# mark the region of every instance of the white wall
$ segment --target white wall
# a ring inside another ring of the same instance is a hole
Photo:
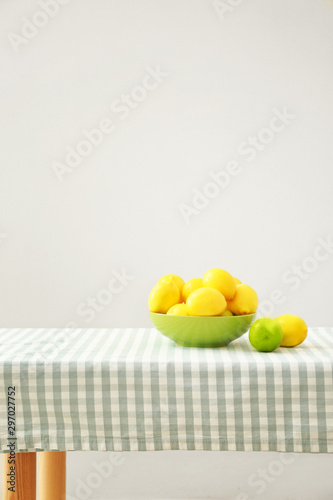
[[[273,315],[289,312],[301,315],[310,326],[332,326],[331,312],[333,249],[322,244],[333,238],[332,155],[333,77],[332,56],[333,34],[333,4],[330,0],[227,1],[218,9],[211,0],[69,0],[56,8],[53,0],[2,0],[0,51],[2,77],[0,81],[1,119],[0,244],[0,302],[1,326],[30,326],[150,326],[147,310],[147,294],[160,275],[175,271],[187,279],[198,276],[211,267],[223,267],[258,290],[263,310]],[[85,158],[76,157],[78,165],[72,169],[65,162],[67,147],[80,148],[84,133],[103,125],[102,141]],[[198,456],[160,457],[165,468],[188,462],[196,473],[202,469]],[[117,295],[105,292],[114,274],[123,270],[133,278]],[[202,207],[186,221],[182,213],[193,205],[194,188],[215,198],[201,200]],[[228,455],[203,454],[209,468],[226,468],[233,458]],[[265,492],[266,500],[287,499],[294,477],[283,475],[279,495]],[[129,457],[122,468],[140,482],[138,472],[147,458]],[[223,176],[233,160],[238,163],[223,187],[211,186],[211,171]],[[245,455],[236,459],[256,470],[260,460],[271,461],[273,456],[257,454],[255,460]],[[185,498],[174,483],[164,495]],[[86,301],[95,297],[104,302],[94,312]],[[329,498],[320,486],[308,499]],[[203,485],[187,494],[204,498],[206,489]],[[306,498],[310,489],[306,486],[300,493],[292,492],[292,499]],[[304,457],[291,466],[303,477]],[[126,94],[132,94],[130,104],[121,108],[118,99],[126,99]],[[91,457],[80,454],[80,467],[86,467]],[[252,137],[259,138],[258,150],[248,147]],[[287,113],[285,122],[273,120],[276,113]],[[148,75],[158,66],[162,74],[154,79]],[[126,498],[126,489],[118,490],[119,498]],[[29,21],[46,25],[34,29]],[[310,457],[312,466],[322,459]],[[221,498],[213,488],[211,498]],[[231,482],[226,490],[234,497]],[[59,174],[60,162],[67,171]],[[106,488],[104,498],[113,497]],[[264,130],[270,124],[274,133]]]
[[[67,500],[107,500],[111,499],[132,500],[206,499],[235,500],[332,500],[332,456],[325,455],[230,452],[190,452],[174,451],[157,453],[153,452],[123,453],[116,457],[114,453],[102,453],[92,452],[84,454],[84,462],[78,459],[78,452],[68,453],[68,473],[71,478]]]

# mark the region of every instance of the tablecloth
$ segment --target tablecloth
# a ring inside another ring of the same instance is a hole
[[[0,329],[0,451],[7,453],[14,442],[16,451],[64,450],[108,450],[112,451],[159,450],[229,450],[333,453],[333,328],[310,328],[306,341],[296,348],[280,348],[271,353],[259,353],[252,348],[246,334],[226,347],[213,349],[179,347],[153,329]],[[9,415],[14,423],[9,424]]]

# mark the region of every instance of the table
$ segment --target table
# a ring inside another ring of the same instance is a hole
[[[36,496],[36,452],[39,456],[39,499],[54,500],[65,497],[66,475],[66,451],[77,450],[90,451],[222,450],[333,453],[333,328],[311,328],[306,341],[297,348],[280,348],[272,353],[260,353],[253,350],[246,335],[224,348],[210,349],[179,347],[153,329],[0,329],[0,450],[4,455],[4,478],[8,471],[9,437],[15,444],[17,495],[12,497],[4,482],[4,499],[34,500]],[[15,422],[15,433],[10,437],[13,426]]]

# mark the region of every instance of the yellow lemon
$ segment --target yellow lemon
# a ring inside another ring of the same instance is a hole
[[[208,287],[203,287],[195,290],[189,295],[186,303],[188,315],[193,316],[217,316],[222,314],[225,310],[227,305],[226,301],[224,297],[219,291],[214,288]]]
[[[232,312],[227,309],[222,313],[222,316],[233,316]]]
[[[234,314],[238,315],[251,314],[255,312],[258,306],[258,297],[255,291],[249,285],[241,284],[236,286],[236,293],[233,299],[227,302],[227,308]]]
[[[281,325],[283,333],[283,339],[281,345],[283,347],[291,347],[296,346],[300,344],[304,341],[307,336],[308,329],[306,324],[303,319],[295,315],[289,314],[279,316],[274,319]]]
[[[185,283],[183,279],[179,276],[174,274],[169,274],[164,276],[158,281],[168,281],[174,283],[178,288],[181,294],[184,284],[185,286]]]
[[[200,278],[193,278],[186,282],[182,290],[182,297],[185,303],[190,294],[195,290],[199,288],[203,287],[203,280]]]
[[[238,278],[234,277],[234,278],[236,285],[238,284],[242,284],[242,283]]]
[[[208,287],[214,288],[220,291],[224,296],[227,300],[231,300],[234,296],[236,292],[236,284],[234,278],[227,271],[220,269],[215,268],[208,271],[204,274],[203,281],[203,286]]]
[[[180,302],[180,293],[179,289],[175,284],[170,281],[159,281],[153,288],[150,293],[149,298],[149,311],[157,313],[166,313],[170,308],[172,306]]]
[[[172,315],[178,315],[187,316],[188,314],[186,304],[182,303],[180,303],[172,306],[167,312],[167,314]]]

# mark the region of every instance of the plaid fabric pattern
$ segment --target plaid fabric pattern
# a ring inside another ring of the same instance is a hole
[[[0,451],[8,453],[7,404],[7,386],[16,386],[16,451],[65,450],[108,450],[113,451],[156,450],[229,450],[333,453],[333,328],[314,328],[309,331],[307,340],[296,349],[281,348],[272,353],[260,353],[253,350],[246,335],[224,348],[210,349],[179,347],[153,329],[0,329]]]

